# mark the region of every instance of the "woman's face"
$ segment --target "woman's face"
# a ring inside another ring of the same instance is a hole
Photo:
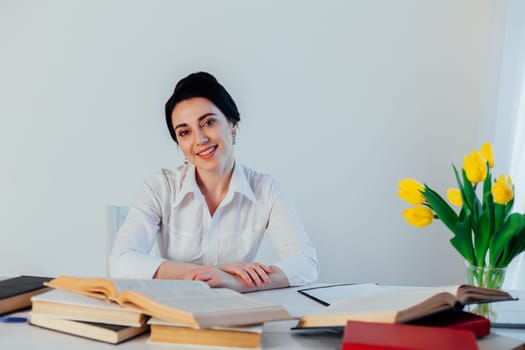
[[[210,100],[200,97],[196,97],[178,102],[172,112],[171,121],[181,150],[188,161],[195,165],[198,170],[217,172],[221,173],[230,171],[234,161],[232,140],[236,130],[236,126],[229,122],[220,110]]]

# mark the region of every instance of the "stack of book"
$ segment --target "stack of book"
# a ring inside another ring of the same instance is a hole
[[[261,347],[263,322],[293,318],[282,306],[257,300],[229,289],[217,288],[212,289],[206,283],[198,281],[115,279],[61,276],[45,284],[53,289],[49,292],[32,297],[33,304],[30,323],[34,325],[62,332],[110,343],[118,343],[151,329],[150,342],[218,347],[257,349]]]
[[[466,285],[457,286],[398,289],[380,291],[380,287],[375,287],[370,294],[347,299],[343,298],[329,302],[311,297],[326,306],[316,312],[302,316],[294,329],[300,331],[328,328],[343,330],[342,350],[361,349],[404,349],[419,350],[442,349],[478,349],[476,339],[490,335],[490,319],[461,310],[466,305],[480,303],[515,300],[510,294],[501,290],[489,289]],[[312,293],[316,296],[315,288],[301,290],[302,294]],[[336,287],[352,290],[351,285]],[[329,294],[323,289],[322,294]]]
[[[148,331],[147,316],[139,311],[130,308],[126,308],[94,298],[75,293],[58,290],[51,291],[32,297],[32,308],[29,320],[30,324],[57,331],[113,344],[117,344]]]

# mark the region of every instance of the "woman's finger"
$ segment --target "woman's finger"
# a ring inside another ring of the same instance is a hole
[[[251,282],[252,282],[252,287],[254,283],[257,287],[261,288],[262,286],[261,280],[260,278],[253,268],[253,267],[247,265],[241,267],[243,272],[249,277]]]
[[[259,278],[261,279],[263,283],[268,284],[270,283],[267,273],[262,266],[256,265],[254,266],[253,267],[254,271],[258,274]]]
[[[274,271],[269,266],[259,263],[257,263],[259,267],[260,267],[268,274],[270,274]]]
[[[246,270],[241,266],[233,266],[226,272],[228,272],[239,277],[243,283],[244,284],[248,287],[250,287],[250,288],[254,286],[254,282]]]
[[[262,269],[255,265],[250,264],[246,264],[243,268],[248,274],[254,283],[260,288],[262,287],[262,283],[267,283],[269,282],[267,278],[266,273]]]
[[[227,264],[219,266],[219,269],[225,272],[235,276],[239,277],[241,282],[242,283],[248,287],[252,287],[251,281],[249,277],[242,271],[238,264]]]

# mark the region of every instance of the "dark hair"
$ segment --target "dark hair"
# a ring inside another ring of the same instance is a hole
[[[165,104],[165,116],[168,129],[173,140],[178,144],[175,131],[172,124],[171,115],[177,103],[189,99],[196,97],[202,97],[211,101],[214,105],[218,107],[225,116],[227,120],[235,125],[240,121],[240,114],[234,101],[230,95],[222,85],[217,80],[214,76],[206,72],[197,72],[189,75],[179,81],[175,87],[174,92]]]

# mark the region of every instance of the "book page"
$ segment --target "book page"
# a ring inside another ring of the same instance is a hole
[[[48,282],[44,283],[47,286],[58,289],[75,292],[94,297],[104,299],[108,299],[108,298],[116,295],[114,285],[109,279],[97,277],[98,278],[88,278],[62,275]]]
[[[211,289],[206,283],[201,281],[181,280],[153,279],[112,279],[117,291],[117,295],[126,290],[131,290],[139,292],[156,291],[163,293],[165,291],[169,291],[183,289]]]
[[[367,296],[372,294],[383,293],[391,289],[388,287],[379,285],[375,283],[366,283],[360,284],[345,284],[322,286],[320,287],[306,288],[298,290],[299,293],[309,297],[318,302],[326,306],[334,303],[340,300],[353,298]]]
[[[248,297],[230,289],[223,288],[203,289],[194,289],[160,290],[158,289],[141,291],[140,293],[149,299],[168,307],[189,312],[193,314],[206,313],[211,313],[224,311],[247,310],[255,310],[258,308],[265,308],[270,306],[274,306],[274,304],[269,303]]]
[[[121,312],[125,312],[136,313],[136,310],[121,307],[116,304],[110,303],[103,300],[80,294],[56,289],[53,289],[48,292],[32,297],[31,300],[34,303],[43,302],[54,303],[64,305],[71,305],[82,306],[100,309],[111,310]]]
[[[455,297],[448,293],[442,293],[443,288],[423,287],[419,288],[406,290],[398,290],[381,293],[377,293],[373,295],[355,298],[341,300],[336,302],[325,308],[321,309],[313,315],[340,314],[346,314],[344,315],[356,314],[377,313],[396,314],[400,311],[410,308],[423,308],[420,305],[432,298],[432,306],[439,305],[444,305],[453,306]],[[441,294],[436,298],[437,294]]]
[[[506,300],[511,300],[514,298],[507,292],[502,290],[496,289],[490,289],[468,285],[461,285],[458,289],[458,298],[464,305],[468,304],[484,302]]]
[[[379,293],[374,295],[357,298],[340,300],[323,309],[321,309],[319,313],[343,313],[347,314],[354,313],[396,311],[404,309],[419,303],[428,298],[431,294],[409,291],[397,292],[385,293]]]
[[[75,292],[97,298],[110,300],[118,303],[118,295],[126,290],[145,291],[154,289],[157,290],[167,290],[188,288],[197,289],[207,289],[211,288],[205,282],[199,281],[177,280],[141,279],[121,279],[91,278],[68,276],[62,275],[45,284],[50,287],[62,290]]]
[[[188,289],[175,289],[170,291],[150,290],[141,292],[127,291],[122,293],[119,299],[122,305],[142,309],[145,313],[170,322],[180,322],[195,328],[206,328],[218,326],[245,325],[292,318],[283,306],[255,299],[229,289],[221,288],[210,289],[200,288]]]

